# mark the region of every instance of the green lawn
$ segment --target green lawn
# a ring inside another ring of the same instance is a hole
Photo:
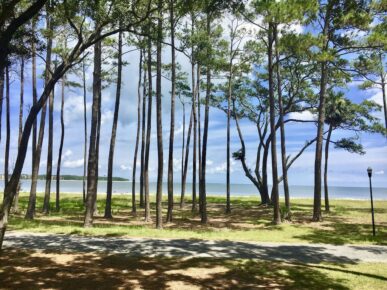
[[[232,198],[232,213],[228,215],[224,214],[225,206],[225,199],[221,197],[208,197],[209,223],[201,226],[199,215],[191,213],[191,208],[189,202],[182,211],[175,204],[174,223],[164,224],[164,230],[155,229],[154,223],[143,223],[143,210],[139,208],[135,216],[130,211],[131,200],[129,196],[117,195],[113,197],[113,219],[107,220],[102,218],[104,209],[104,196],[100,196],[98,200],[99,215],[95,219],[93,228],[86,229],[82,227],[84,211],[80,195],[62,194],[60,213],[52,211],[50,215],[44,215],[40,214],[43,198],[40,194],[37,200],[37,215],[34,221],[27,221],[23,219],[28,200],[27,194],[22,194],[20,200],[20,213],[13,214],[10,220],[10,229],[16,230],[87,235],[148,237],[161,238],[182,238],[244,240],[251,241],[302,243],[357,244],[374,244],[387,245],[387,201],[375,201],[376,237],[372,237],[370,206],[369,201],[337,200],[331,200],[331,213],[324,215],[324,221],[320,223],[311,223],[312,199],[292,199],[292,221],[276,226],[271,224],[272,211],[271,207],[259,207],[257,198]],[[154,196],[152,196],[152,216],[155,220],[155,211]],[[166,211],[166,203],[163,207]]]

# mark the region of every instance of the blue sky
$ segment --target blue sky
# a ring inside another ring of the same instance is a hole
[[[330,153],[329,180],[331,185],[340,186],[368,186],[366,167],[371,166],[374,170],[374,186],[387,187],[387,139],[377,135],[361,134],[360,139],[367,153],[361,156],[332,148]],[[129,65],[124,68],[122,93],[117,136],[114,169],[114,176],[130,178],[132,173],[137,121],[138,52],[131,52],[124,56]],[[81,90],[66,89],[65,106],[65,120],[66,126],[62,174],[83,174],[83,98]],[[207,182],[224,183],[226,176],[226,114],[216,109],[210,109],[207,170]],[[115,84],[105,89],[102,94],[102,130],[100,154],[100,175],[106,175],[108,154],[115,97]],[[313,144],[293,165],[289,172],[290,185],[313,185],[314,151],[315,147]],[[19,98],[19,75],[13,70],[11,74],[11,144],[10,165],[11,169],[16,158],[17,146]],[[286,126],[287,150],[290,155],[295,154],[304,143],[316,135],[316,127],[312,124],[295,124]],[[163,78],[163,138],[165,166],[164,177],[166,180],[168,150],[170,101],[169,95],[170,83]],[[177,99],[176,107],[175,156],[174,165],[176,182],[180,177],[180,162],[182,138],[182,106]],[[241,121],[241,125],[246,141],[248,164],[254,164],[258,137],[255,126],[247,121]],[[360,91],[355,83],[348,83],[346,91],[346,96],[357,101],[372,99],[381,104],[382,102],[381,92],[376,90]],[[55,173],[60,135],[60,84],[58,84],[55,95],[54,147]],[[151,182],[156,180],[157,160],[155,110],[154,106],[151,146],[150,175]],[[31,90],[31,62],[26,64],[25,96],[24,116],[26,116],[32,101]],[[249,183],[238,161],[232,161],[231,183]],[[90,125],[92,66],[87,70],[88,98],[87,105],[88,115],[88,129]],[[241,148],[234,122],[231,124],[231,151],[236,151]],[[47,134],[46,132],[42,155],[40,173],[45,175],[47,152]],[[186,57],[179,53],[178,60],[184,71],[190,72],[190,66]],[[3,107],[2,137],[0,151],[4,153],[5,137],[5,107]],[[30,148],[22,173],[31,174],[31,149]],[[164,48],[163,62],[168,63],[170,59],[168,48]],[[334,139],[345,136],[349,133],[336,131],[333,136]],[[44,67],[43,63],[38,60],[39,73]],[[39,94],[42,90],[43,82],[38,80]],[[4,157],[2,153],[0,167],[4,167]],[[189,109],[187,109],[187,128],[189,119]],[[311,118],[307,113],[300,118]],[[76,76],[72,75],[71,79],[76,81]]]

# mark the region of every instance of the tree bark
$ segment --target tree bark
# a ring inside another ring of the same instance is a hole
[[[23,122],[24,102],[24,71],[25,61],[23,56],[21,57],[20,72],[20,94],[19,115],[19,122],[18,143],[18,148],[20,148],[21,141],[23,128]],[[19,193],[21,186],[19,181],[19,183],[16,193],[14,202],[13,211],[13,212],[18,213],[19,211]]]
[[[330,212],[329,196],[328,179],[328,165],[329,151],[329,147],[331,138],[332,130],[333,132],[333,127],[334,126],[330,125],[328,131],[328,133],[325,146],[325,155],[324,174],[324,192],[325,210],[326,212]]]
[[[230,196],[230,165],[231,161],[230,142],[230,124],[231,106],[232,84],[232,58],[230,58],[229,69],[228,87],[227,106],[227,146],[226,144],[227,150],[227,161],[226,182],[226,212],[227,214],[231,213]],[[230,42],[230,52],[232,55],[232,39]]]
[[[162,8],[163,0],[158,0],[158,14],[157,37],[157,52],[156,71],[157,69],[156,78],[156,105],[157,127],[157,140],[158,162],[157,186],[156,193],[156,228],[161,229],[162,227],[162,193],[163,171],[163,150],[162,127],[162,103],[161,80],[161,71],[162,61],[161,57],[162,53],[162,39],[163,35],[162,28]]]
[[[102,55],[101,46],[101,41],[98,41],[94,46],[94,61],[93,84],[93,95],[92,112],[90,132],[89,150],[88,163],[87,185],[86,208],[84,224],[84,227],[92,227],[95,208],[97,188],[97,180],[98,176],[97,167],[97,160],[98,156],[97,151],[97,133],[98,129],[99,109],[99,104],[101,97],[101,53]]]
[[[5,187],[7,186],[9,179],[9,160],[10,140],[10,89],[9,68],[9,66],[6,66],[6,142],[5,147],[4,168],[4,181]]]
[[[86,73],[85,60],[83,60],[82,63],[82,69],[83,89],[83,95],[84,123],[84,152],[83,156],[84,160],[83,173],[83,179],[82,183],[83,195],[83,202],[85,205],[86,199],[86,185],[87,165],[87,109],[86,104],[87,98],[86,77]]]
[[[166,222],[172,222],[173,218],[173,208],[174,204],[173,191],[173,171],[174,141],[175,119],[175,108],[176,86],[176,64],[175,41],[175,32],[174,5],[174,1],[172,0],[170,2],[170,19],[171,41],[171,56],[172,60],[171,75],[171,108],[170,129],[169,144],[168,167],[168,206],[167,217]]]
[[[183,191],[184,173],[184,167],[185,155],[184,157],[185,149],[185,144],[186,118],[185,113],[186,115],[185,108],[185,102],[181,100],[182,107],[183,111],[183,125],[182,142],[181,161],[181,192],[180,205],[180,209],[183,209],[184,205],[184,199],[185,187]]]
[[[37,180],[39,172],[41,154],[44,136],[45,124],[47,105],[47,100],[45,100],[41,114],[38,139],[36,148],[35,157],[33,164],[33,168],[31,180],[31,187],[28,206],[27,211],[25,217],[27,219],[34,219],[36,207],[36,196]],[[46,56],[45,82],[45,86],[47,86],[50,79],[51,58],[52,50],[52,38],[48,37],[47,41]],[[51,20],[49,14],[46,17],[46,27],[50,29],[51,27]]]
[[[278,183],[277,158],[276,143],[275,106],[274,86],[273,67],[273,24],[269,22],[268,39],[268,58],[269,88],[270,120],[271,142],[271,151],[272,173],[272,200],[274,213],[273,214],[273,224],[281,224],[281,219],[279,202]]]
[[[141,86],[142,70],[143,56],[143,52],[144,51],[140,50],[139,71],[138,90],[137,94],[138,98],[137,103],[137,123],[136,140],[134,154],[133,164],[132,185],[132,213],[136,213],[136,194],[135,189],[136,185],[136,174],[137,162],[137,158],[139,143],[140,134],[141,118]]]
[[[49,116],[48,141],[47,158],[46,175],[45,196],[44,194],[43,212],[44,214],[48,214],[50,210],[50,200],[51,190],[52,174],[53,146],[53,121],[54,99],[54,91],[50,94],[49,99]],[[50,29],[52,32],[52,27]]]
[[[142,113],[141,146],[141,163],[140,184],[140,208],[144,208],[144,168],[145,148],[146,120],[146,99],[147,93],[146,89],[147,85],[147,69],[145,68],[146,60],[146,53],[144,48],[143,52],[144,62],[143,82],[143,86],[142,107]]]
[[[2,137],[1,133],[2,123],[2,112],[4,96],[4,76],[5,72],[6,71],[2,70],[0,72],[0,143],[1,141],[1,137]]]
[[[281,151],[281,155],[282,171],[284,191],[286,211],[287,211],[284,216],[285,219],[291,219],[291,213],[290,202],[288,181],[287,168],[286,159],[287,161],[286,148],[285,128],[284,121],[284,113],[282,93],[282,82],[280,68],[280,58],[278,48],[279,44],[278,37],[277,24],[275,24],[273,29],[275,46],[276,69],[277,81],[277,91],[278,97],[279,117],[280,129]]]
[[[113,119],[112,130],[111,136],[109,153],[108,162],[107,190],[106,200],[105,213],[104,218],[111,219],[112,217],[112,211],[111,207],[112,197],[112,188],[113,184],[112,180],[113,176],[113,170],[114,156],[115,144],[117,129],[119,109],[120,104],[121,90],[122,68],[122,32],[119,32],[118,37],[118,52],[117,83],[116,94],[115,107]],[[138,144],[138,138],[137,140],[137,146]]]
[[[37,85],[36,64],[36,46],[35,41],[33,38],[31,42],[32,60],[32,100],[33,106],[35,106],[37,102]],[[37,120],[35,119],[33,124],[32,137],[32,150],[31,159],[32,169],[31,167],[32,173],[34,169],[34,165],[36,158],[37,136]],[[35,32],[36,30],[36,20],[32,18],[32,31]],[[0,115],[0,120],[1,118],[1,113]],[[1,125],[0,128],[1,130]]]
[[[201,212],[201,223],[206,224],[207,222],[206,199],[206,167],[207,145],[208,137],[209,115],[209,103],[211,95],[211,67],[210,63],[207,63],[206,71],[206,75],[207,81],[206,79],[207,86],[206,90],[205,107],[204,124],[203,133],[203,137],[201,165],[201,178],[200,182],[201,186],[200,190],[201,190],[200,196]],[[206,22],[206,29],[208,40],[210,42],[211,28],[211,16],[208,12]],[[210,49],[207,49],[207,57],[209,62],[211,58],[211,54]]]
[[[189,156],[190,142],[192,129],[193,123],[193,112],[191,108],[191,111],[189,125],[187,136],[187,139],[185,148],[186,148],[185,152],[184,165],[182,181],[182,187],[180,204],[180,208],[183,208],[184,206],[184,202],[186,185],[186,181],[188,169]]]
[[[328,63],[324,59],[321,63],[321,69],[320,88],[319,97],[318,118],[317,135],[315,155],[314,178],[314,192],[313,221],[322,221],[321,206],[321,173],[322,157],[323,135],[324,126],[325,118],[325,108],[326,90],[328,78]],[[323,51],[327,51],[329,49],[328,44],[328,40],[330,17],[331,1],[329,1],[325,15],[325,21],[323,31]]]
[[[60,208],[60,188],[61,166],[62,156],[64,141],[65,132],[64,119],[64,104],[65,90],[66,80],[64,75],[62,79],[61,96],[61,115],[60,119],[61,123],[61,133],[59,150],[58,157],[57,165],[56,182],[56,211],[59,212]]]
[[[144,197],[145,205],[145,222],[151,222],[150,210],[149,187],[149,167],[150,145],[151,136],[152,116],[152,96],[153,92],[152,85],[152,42],[150,37],[148,37],[148,58],[147,62],[148,76],[148,104],[147,121],[147,125],[146,140],[145,147],[144,170],[144,180],[145,184],[144,187],[145,193]],[[150,26],[148,31],[150,33]]]

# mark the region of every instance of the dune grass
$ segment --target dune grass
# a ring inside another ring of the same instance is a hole
[[[138,208],[136,214],[131,213],[131,200],[129,195],[114,195],[112,205],[113,219],[108,220],[103,218],[104,200],[102,194],[98,200],[99,215],[94,219],[94,227],[86,229],[82,227],[84,212],[81,195],[67,194],[62,195],[60,212],[51,211],[50,215],[44,215],[40,213],[44,196],[38,194],[37,203],[37,214],[35,220],[31,221],[23,220],[28,200],[27,194],[21,194],[20,201],[20,212],[12,215],[9,229],[27,231],[85,235],[146,237],[158,238],[222,239],[244,241],[269,242],[348,244],[372,244],[387,245],[387,201],[375,201],[376,237],[372,237],[370,206],[368,201],[350,200],[331,200],[331,213],[324,213],[324,221],[320,223],[311,223],[312,199],[292,199],[292,221],[276,226],[271,223],[272,211],[270,207],[259,206],[257,198],[249,197],[232,198],[232,214],[225,214],[225,197],[208,197],[208,210],[209,222],[206,226],[201,224],[199,214],[191,212],[191,205],[188,200],[183,210],[176,203],[173,223],[165,224],[163,230],[155,229],[154,223],[143,223],[143,209]],[[155,211],[154,196],[152,196],[151,213],[155,220]]]

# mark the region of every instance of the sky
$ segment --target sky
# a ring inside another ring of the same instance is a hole
[[[352,154],[331,146],[328,177],[331,186],[368,186],[367,167],[370,166],[374,169],[373,184],[378,187],[387,187],[387,139],[381,136],[362,133],[359,138],[366,151],[365,155]],[[135,51],[125,55],[124,59],[129,64],[123,69],[122,91],[114,163],[114,175],[130,179],[132,175],[134,150],[137,124],[137,94],[139,53]],[[65,88],[65,138],[62,162],[62,174],[83,175],[83,152],[84,140],[83,117],[83,94],[81,89]],[[226,113],[211,107],[210,111],[207,162],[207,183],[226,183]],[[116,90],[114,83],[102,91],[102,119],[99,170],[101,176],[106,176]],[[314,171],[314,153],[315,147],[313,143],[292,166],[288,172],[290,185],[313,185]],[[11,135],[10,168],[11,172],[17,153],[19,99],[20,89],[19,74],[14,68],[11,72]],[[313,124],[290,124],[286,126],[286,141],[288,154],[293,155],[309,140],[315,136],[317,127]],[[170,109],[170,82],[163,78],[162,83],[163,100],[162,105],[163,114],[162,118],[164,158],[164,181],[167,177],[167,163],[169,143]],[[181,103],[176,99],[176,115],[174,169],[175,181],[179,183],[181,170],[182,126],[183,115]],[[252,166],[255,162],[256,151],[259,140],[255,125],[243,119],[241,125],[246,144],[246,161]],[[348,83],[345,90],[346,96],[355,101],[370,99],[382,104],[382,96],[380,91],[373,89],[362,91],[357,88],[358,83]],[[54,112],[54,174],[56,168],[60,137],[60,106],[61,98],[59,82],[55,90]],[[154,101],[153,108],[150,162],[150,180],[155,181],[157,176],[156,115]],[[25,118],[32,103],[31,62],[26,63],[24,103],[24,116]],[[231,173],[231,183],[249,183],[239,162],[232,160]],[[91,86],[92,80],[92,65],[87,70],[87,105],[88,129],[90,129],[90,114],[92,98]],[[238,151],[241,147],[234,122],[231,122],[231,152]],[[45,174],[47,154],[47,132],[46,130],[41,160],[40,174]],[[190,72],[189,60],[183,54],[178,54],[177,59],[184,71]],[[31,141],[23,170],[25,174],[31,174]],[[5,140],[5,107],[3,107],[2,126],[2,137],[0,145],[0,152],[4,152]],[[170,63],[169,47],[163,47],[163,63]],[[334,140],[350,135],[346,132],[335,131],[332,136]],[[295,117],[305,119],[314,118],[310,113],[304,113]],[[4,167],[4,153],[0,153],[0,173]],[[38,71],[40,76],[45,65],[38,59]],[[43,91],[43,81],[38,79],[38,95]],[[191,179],[192,162],[190,162],[188,183]],[[82,82],[76,76],[72,75],[70,80]],[[186,120],[188,129],[189,115],[189,108],[187,108]],[[377,114],[382,119],[382,112]]]

